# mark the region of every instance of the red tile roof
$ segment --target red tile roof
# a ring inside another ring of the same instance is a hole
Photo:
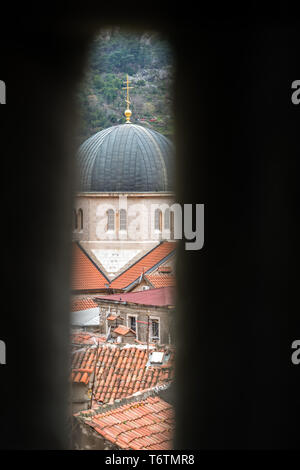
[[[175,282],[176,280],[174,275],[170,274],[163,274],[151,273],[145,276],[145,278],[156,288],[164,287],[175,286]]]
[[[71,342],[73,346],[79,346],[94,345],[97,343],[102,343],[106,341],[106,336],[92,332],[87,332],[80,330],[74,330],[71,334]]]
[[[115,321],[116,319],[121,318],[117,315],[111,315],[107,317],[107,320],[111,321]]]
[[[148,356],[154,349],[150,349],[147,354],[147,348],[139,346],[122,347],[113,345],[106,344],[99,344],[97,367],[96,368],[96,381],[94,391],[94,396],[95,400],[103,403],[113,403],[115,399],[118,399],[130,396],[136,392],[152,388],[159,384],[169,383],[174,378],[174,349],[158,347],[154,350],[169,352],[170,356],[168,360],[165,364],[157,366],[146,366],[148,361]],[[73,352],[72,363],[72,370],[77,369],[95,368],[97,350],[96,346]],[[72,372],[72,380],[74,380],[76,372]],[[76,380],[80,380],[79,376]]]
[[[145,305],[163,306],[170,305],[174,305],[175,292],[175,288],[171,286],[172,287],[164,287],[156,289],[151,289],[135,292],[122,293],[118,294],[114,294],[106,296],[96,297],[99,301],[106,300],[128,302]]]
[[[131,329],[125,326],[121,325],[119,325],[113,332],[119,335],[125,336],[129,333],[136,335],[136,333]]]
[[[149,397],[143,401],[127,404],[109,411],[97,414],[97,410],[83,412],[80,416],[86,416],[90,418],[84,421],[106,439],[125,450],[171,450],[173,446],[173,437],[175,424],[174,411],[172,406],[158,397]]]
[[[73,369],[72,373],[74,374],[72,378],[73,380],[71,381],[78,383],[83,383],[88,384],[90,379],[90,377],[93,372],[93,368],[81,368],[77,369]]]
[[[98,304],[93,301],[93,299],[89,298],[81,298],[79,299],[72,299],[71,307],[71,311],[74,312],[96,308],[98,307]]]
[[[174,305],[175,291],[175,287],[162,287],[158,289],[152,289],[144,290],[136,292],[127,292],[123,294],[114,294],[98,297],[96,297],[99,301],[104,300],[109,300],[123,302],[130,302],[135,304],[148,305],[154,305],[157,307],[162,307],[168,305]]]
[[[159,266],[158,268],[158,272],[165,273],[171,273],[172,271],[172,267],[170,266]]]
[[[153,267],[176,249],[176,243],[172,242],[162,242],[139,260],[118,276],[111,282],[110,287],[113,288],[124,288],[128,286],[139,278],[142,273],[145,273]]]
[[[72,276],[71,289],[80,291],[85,290],[94,290],[106,288],[105,284],[109,282],[106,278],[100,271],[84,251],[77,243],[73,243],[72,266]]]

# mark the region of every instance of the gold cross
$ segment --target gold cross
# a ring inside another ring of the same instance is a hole
[[[134,88],[131,86],[130,88],[129,84],[128,73],[127,76],[126,87],[124,87],[122,88],[127,90],[127,99],[125,100],[127,104],[127,109],[129,109],[129,104],[131,103],[129,97],[129,89],[130,89]]]

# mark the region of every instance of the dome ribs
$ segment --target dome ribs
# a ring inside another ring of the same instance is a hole
[[[155,192],[171,190],[170,182],[172,174],[171,168],[173,149],[172,143],[165,137],[154,131],[135,124],[121,124],[101,131],[92,136],[81,145],[78,152],[81,191],[94,192]]]

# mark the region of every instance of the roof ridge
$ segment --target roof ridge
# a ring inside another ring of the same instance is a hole
[[[146,253],[137,260],[131,265],[129,266],[123,271],[116,276],[111,282],[113,282],[117,279],[127,271],[135,265],[149,254],[157,248],[161,246],[166,241],[160,241],[158,245],[156,245],[152,248]]]
[[[154,251],[159,248],[163,245],[170,244],[174,243],[173,242],[162,240],[159,244],[154,247],[131,265],[128,267],[111,281],[111,285],[112,284],[119,278],[138,263],[153,252]],[[143,274],[145,275],[146,274],[156,266],[166,260],[171,254],[172,252],[176,250],[176,245],[175,245],[173,250],[172,250],[165,256],[159,261],[152,266],[147,269]],[[140,276],[140,273],[135,279],[126,286],[123,288],[127,287],[136,281]]]

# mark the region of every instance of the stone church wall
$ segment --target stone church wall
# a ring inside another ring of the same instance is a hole
[[[154,229],[154,211],[158,204],[161,208],[163,213],[165,208],[172,205],[174,201],[172,193],[149,193],[137,194],[133,193],[129,194],[101,193],[82,193],[77,195],[74,208],[77,212],[81,208],[83,212],[83,230],[78,229],[73,231],[73,239],[81,241],[124,240],[144,241],[166,239],[170,238],[170,231],[164,229],[164,224],[162,224],[162,233]],[[108,234],[103,234],[107,221],[106,210],[111,207],[118,214],[119,208],[127,208],[128,217],[127,222],[128,229],[126,233],[119,230],[119,220],[116,216],[115,231]]]

